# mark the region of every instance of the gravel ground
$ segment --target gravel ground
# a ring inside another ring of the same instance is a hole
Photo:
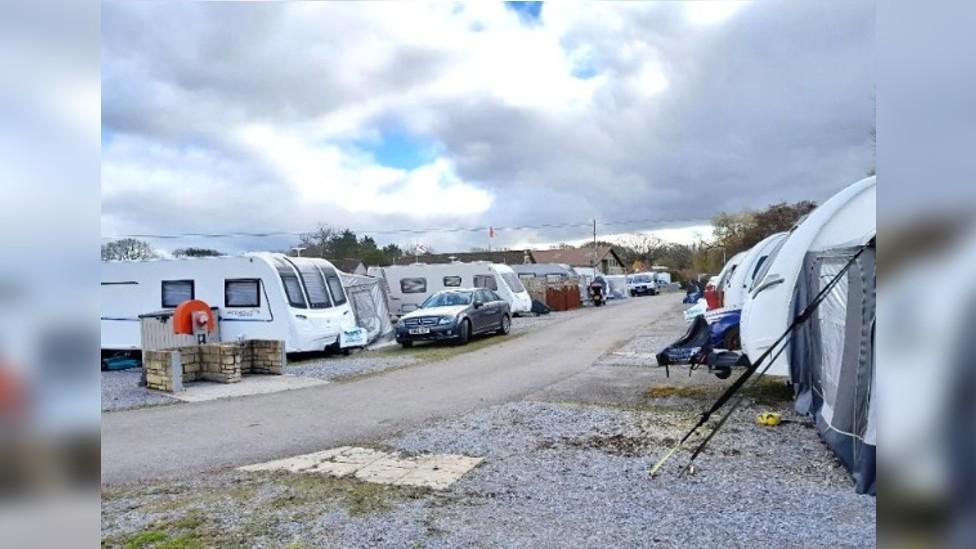
[[[394,352],[378,350],[360,352],[348,357],[331,357],[311,359],[290,362],[285,370],[285,374],[321,379],[330,381],[384,371],[388,369],[411,365],[419,361],[409,356],[397,356]]]
[[[876,498],[854,494],[851,480],[806,419],[792,415],[789,391],[780,383],[765,382],[747,392],[748,399],[698,459],[694,474],[679,478],[676,473],[687,461],[691,449],[679,451],[656,479],[649,479],[648,469],[693,422],[700,411],[728,385],[703,372],[668,380],[659,376],[639,390],[637,403],[589,405],[563,400],[549,402],[531,399],[488,408],[436,422],[371,444],[408,454],[430,452],[484,456],[486,461],[445,492],[383,486],[316,475],[252,474],[226,471],[179,483],[110,487],[103,491],[103,535],[107,546],[124,545],[138,535],[153,535],[210,545],[239,544],[270,547],[296,543],[300,546],[407,547],[505,546],[509,547],[702,546],[802,547],[815,546],[859,547],[876,545]],[[686,325],[679,316],[651,325],[642,335],[622,345],[619,351],[651,354],[677,337]],[[788,421],[774,429],[754,424],[756,413],[777,409]],[[628,360],[610,352],[597,366],[624,365]],[[603,368],[623,375],[628,369]]]
[[[728,545],[766,547],[875,546],[875,499],[854,494],[848,476],[810,429],[801,422],[784,424],[774,429],[757,427],[750,421],[758,408],[750,405],[734,417],[701,458],[695,475],[678,478],[675,471],[686,462],[687,452],[679,453],[661,476],[649,480],[647,468],[679,434],[690,418],[686,399],[669,397],[638,411],[525,401],[489,408],[384,441],[384,446],[411,452],[449,452],[488,457],[485,462],[444,493],[410,490],[307,475],[248,475],[231,471],[185,483],[107,491],[103,505],[103,533],[110,545],[128,540],[131,533],[161,527],[172,536],[187,535],[225,542],[244,541],[253,546],[278,546],[299,541],[309,545],[361,547],[550,546],[705,546]],[[194,521],[191,529],[167,526],[188,521]]]
[[[101,372],[102,411],[115,411],[154,406],[173,404],[180,401],[159,393],[150,391],[138,385],[141,378],[141,369],[128,369],[130,370],[106,371]]]
[[[855,494],[848,474],[819,439],[809,420],[792,415],[790,393],[780,382],[767,381],[746,390],[747,400],[696,462],[694,474],[678,477],[694,443],[678,452],[655,480],[648,477],[648,469],[728,384],[704,372],[667,379],[645,358],[678,337],[687,325],[677,311],[601,358],[591,371],[616,372],[613,379],[630,379],[627,400],[601,400],[599,405],[575,402],[572,391],[553,397],[536,396],[450,418],[380,441],[350,441],[406,453],[458,453],[487,459],[447,491],[385,486],[315,475],[257,474],[224,471],[185,481],[103,488],[103,546],[121,546],[149,538],[188,546],[237,545],[255,546],[434,547],[479,546],[534,547],[660,546],[855,547],[876,546],[876,499]],[[375,368],[376,358],[365,354],[294,367],[321,370],[321,375],[346,375]],[[756,426],[755,414],[769,410],[779,411],[787,421],[775,428]],[[528,330],[576,312],[518,319],[512,326]],[[399,358],[395,353],[377,353],[389,364]],[[586,388],[589,378],[582,377],[575,384]]]

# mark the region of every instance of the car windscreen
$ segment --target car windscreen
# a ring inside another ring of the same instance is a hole
[[[652,280],[649,276],[645,275],[639,275],[632,277],[630,281],[633,283],[648,283],[652,282]]]
[[[441,307],[447,306],[470,305],[472,298],[472,292],[455,292],[437,292],[422,303],[421,308]]]

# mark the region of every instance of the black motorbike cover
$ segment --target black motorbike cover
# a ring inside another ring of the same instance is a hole
[[[703,315],[697,315],[684,335],[656,355],[658,364],[662,366],[690,363],[692,358],[697,354],[709,343],[710,335],[709,326]]]

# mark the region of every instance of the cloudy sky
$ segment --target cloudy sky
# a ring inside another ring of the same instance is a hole
[[[109,3],[103,5],[102,110],[102,235],[305,231],[320,223],[374,233],[379,241],[409,244],[418,240],[443,252],[487,245],[487,230],[406,234],[399,229],[496,226],[495,248],[586,239],[594,217],[601,235],[669,228],[664,237],[682,239],[699,230],[711,215],[786,200],[823,199],[869,172],[873,164],[875,7],[870,1],[815,1],[803,2],[519,3],[297,3]],[[162,248],[199,244],[230,251],[285,248],[293,237],[154,240]]]

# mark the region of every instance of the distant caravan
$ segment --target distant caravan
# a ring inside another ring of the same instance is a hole
[[[319,351],[339,346],[340,332],[356,328],[356,321],[338,272],[329,261],[317,258],[296,258],[274,253],[253,253],[239,256],[103,263],[101,279],[101,348],[107,350],[140,350],[140,315],[170,309],[189,299],[200,299],[217,308],[220,338],[225,341],[241,339],[273,339],[285,341],[286,352]]]
[[[439,291],[463,288],[485,288],[495,292],[507,302],[513,315],[530,313],[532,304],[530,296],[513,269],[507,265],[484,262],[453,262],[441,264],[416,263],[408,265],[397,265],[385,267],[370,267],[367,274],[385,279],[389,292],[391,314],[399,317],[418,309],[427,298]]]

